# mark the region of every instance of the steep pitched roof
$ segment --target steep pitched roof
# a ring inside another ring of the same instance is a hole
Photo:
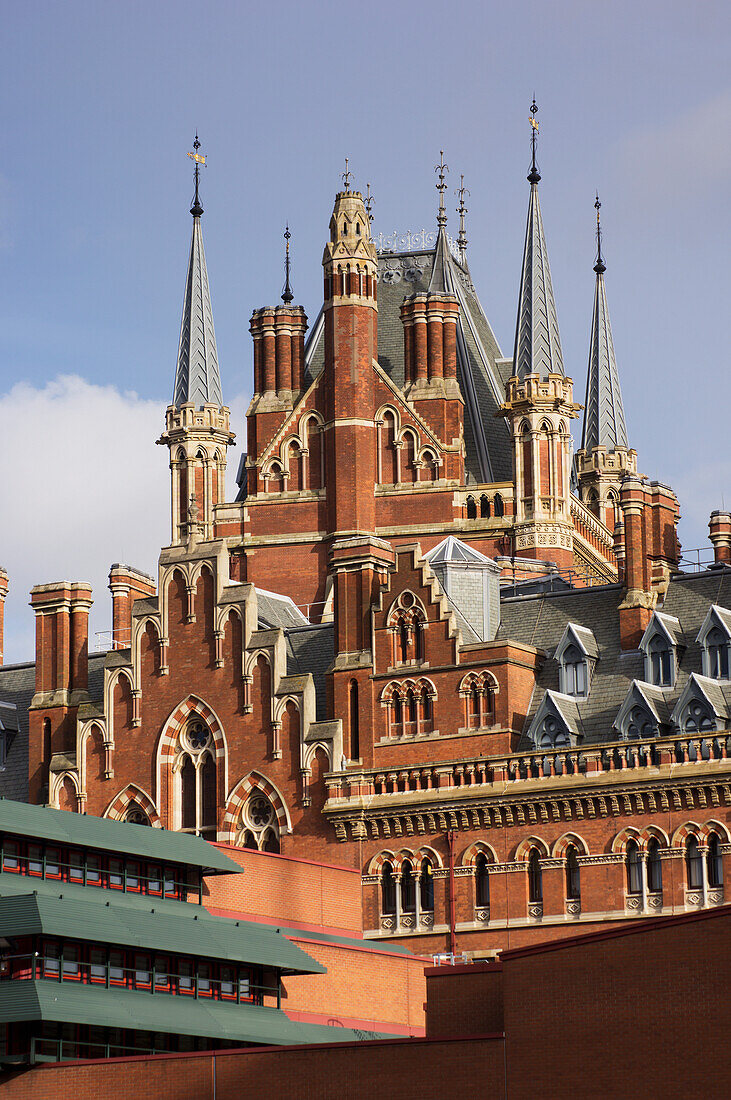
[[[223,402],[207,271],[204,250],[200,214],[194,214],[193,227],[184,300],[173,400],[173,404],[179,406],[187,402],[193,402],[196,406],[211,403],[221,406]],[[201,209],[198,205],[194,210]]]
[[[531,187],[521,276],[513,366],[513,371],[520,379],[533,372],[545,377],[550,373],[563,373],[563,362],[556,310],[539,201],[537,183],[533,182]]]
[[[582,449],[588,450],[601,445],[612,451],[617,447],[628,447],[627,434],[620,384],[614,349],[604,279],[604,264],[600,260],[595,267],[596,278],[582,440]]]

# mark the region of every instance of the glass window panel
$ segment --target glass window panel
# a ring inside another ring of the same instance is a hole
[[[28,844],[28,861],[29,873],[36,875],[41,875],[43,870],[42,859],[42,850],[40,845]]]
[[[52,848],[49,847],[46,852],[46,875],[56,877],[60,876],[59,851],[56,847]]]
[[[19,847],[17,842],[10,840],[4,840],[3,869],[11,871],[17,871],[19,867],[19,861],[18,857],[19,851]]]
[[[67,944],[64,945],[63,956],[63,975],[69,977],[79,977],[79,949],[77,945]]]
[[[87,883],[99,884],[101,880],[100,861],[100,857],[90,853],[87,857]]]
[[[130,861],[128,865],[127,880],[127,889],[137,891],[140,887],[140,881],[139,877],[140,873],[140,864],[136,861]]]
[[[149,984],[151,980],[150,961],[149,956],[142,954],[135,954],[135,982],[138,984]]]
[[[72,848],[68,853],[68,870],[69,876],[72,881],[83,881],[83,861],[81,851]]]
[[[123,982],[125,978],[124,967],[124,953],[115,949],[110,952],[110,979],[116,982]]]
[[[106,950],[101,948],[92,948],[90,952],[90,972],[92,980],[105,980],[106,976]]]
[[[121,888],[123,884],[123,861],[116,858],[109,858],[109,883],[112,888]]]

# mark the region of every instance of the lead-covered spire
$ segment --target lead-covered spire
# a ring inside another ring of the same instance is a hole
[[[541,179],[536,162],[536,144],[538,125],[535,115],[538,109],[534,99],[531,107],[532,145],[532,165],[527,178],[531,186],[519,297],[515,344],[513,374],[520,378],[535,373],[544,378],[551,373],[563,374],[563,362],[556,310],[538,195],[538,183]]]
[[[199,196],[199,170],[205,163],[205,157],[199,153],[200,143],[196,134],[194,152],[187,154],[195,161],[195,194],[191,210],[193,225],[182,317],[173,400],[175,406],[193,402],[198,407],[207,404],[223,405],[223,401],[211,304],[201,225],[202,208]]]
[[[597,196],[595,204],[597,223],[597,260],[594,268],[596,279],[591,334],[582,443],[582,449],[588,452],[600,445],[612,451],[618,447],[627,448],[628,444],[624,412],[617,366],[615,356],[604,278],[606,269],[602,254],[600,212],[601,204]]]

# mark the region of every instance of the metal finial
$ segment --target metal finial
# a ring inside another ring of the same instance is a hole
[[[203,214],[203,209],[199,199],[199,176],[200,168],[206,166],[206,157],[198,153],[201,144],[196,131],[193,147],[194,151],[187,154],[195,163],[194,175],[195,189],[195,193],[193,202],[190,212],[195,217],[199,217]]]
[[[465,204],[465,196],[470,196],[470,191],[464,187],[464,175],[460,174],[460,188],[455,191],[455,194],[459,196],[459,205],[456,211],[459,215],[460,220],[459,224],[458,245],[462,262],[464,263],[466,258],[467,239],[465,227],[465,216],[468,210]]]
[[[436,187],[439,192],[439,208],[437,222],[440,227],[446,226],[447,216],[444,201],[444,192],[447,186],[445,182],[445,173],[449,172],[449,168],[444,162],[444,151],[440,149],[440,163],[434,167],[439,176],[439,181]]]
[[[350,191],[350,178],[353,174],[350,172],[348,167],[349,163],[349,158],[345,157],[345,172],[341,175],[344,182],[346,191]]]
[[[597,192],[594,206],[596,211],[596,228],[597,250],[597,261],[594,267],[594,271],[598,274],[603,274],[606,270],[602,255],[602,236],[600,218],[601,203]]]
[[[532,128],[531,136],[532,158],[531,170],[527,178],[532,185],[536,184],[540,181],[541,177],[537,167],[536,159],[537,139],[539,128],[539,124],[535,117],[538,110],[534,95],[530,110],[531,114],[529,121]]]
[[[292,301],[294,296],[290,284],[290,257],[289,242],[291,235],[287,223],[284,235],[285,243],[285,284],[283,292],[281,296],[283,302],[288,305]]]
[[[365,207],[367,214],[369,222],[373,222],[372,206],[374,199],[371,194],[370,187],[370,183],[367,183],[367,193],[365,201]]]

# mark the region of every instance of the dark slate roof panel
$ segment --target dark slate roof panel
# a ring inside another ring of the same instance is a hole
[[[326,691],[326,673],[334,661],[334,625],[329,623],[287,630],[286,634],[287,652],[287,675],[302,675],[309,672],[313,675],[316,698],[316,721],[323,721],[327,719]]]

